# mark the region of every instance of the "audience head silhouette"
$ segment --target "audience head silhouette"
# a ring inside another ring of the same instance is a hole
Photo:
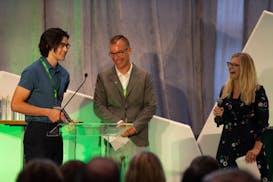
[[[141,152],[136,154],[131,160],[129,164],[129,166],[125,176],[125,182],[156,182],[164,182],[166,181],[164,171],[161,163],[158,157],[154,154],[150,152],[144,151]]]
[[[120,170],[118,164],[113,160],[109,158],[100,157],[96,157],[92,159],[87,163],[87,165],[88,181],[105,182],[119,182],[120,180]]]
[[[61,173],[57,165],[52,161],[45,159],[34,159],[32,160],[26,164],[17,177],[16,182],[62,182],[63,180],[62,174]]]
[[[77,160],[70,160],[63,164],[60,168],[60,170],[63,176],[63,182],[82,182],[86,181],[87,176],[86,171],[86,164],[84,162]]]
[[[246,171],[241,170],[236,168],[224,169],[215,171],[211,173],[204,177],[203,182],[258,182],[258,180],[248,172]]]
[[[193,182],[191,181],[197,182],[201,182],[203,177],[211,172],[216,170],[219,169],[218,161],[214,158],[213,157],[204,155],[205,156],[199,156],[194,159],[191,163],[190,165],[185,171],[181,180],[181,182]]]

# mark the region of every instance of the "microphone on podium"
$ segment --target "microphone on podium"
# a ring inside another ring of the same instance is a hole
[[[68,114],[65,110],[65,107],[69,104],[72,99],[78,92],[85,82],[87,77],[88,77],[88,75],[86,72],[84,75],[84,79],[77,89],[70,98],[64,105],[60,110],[64,113],[65,119],[68,120],[63,122],[67,123],[72,122],[72,120]]]
[[[222,117],[218,116],[214,116],[216,117],[214,119],[217,125],[218,128],[222,120]],[[217,100],[217,105],[218,107],[222,107],[223,100],[220,98]]]

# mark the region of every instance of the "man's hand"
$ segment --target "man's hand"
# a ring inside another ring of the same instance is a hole
[[[130,127],[121,134],[122,137],[127,137],[135,134],[136,132],[136,130],[134,126],[132,126]]]
[[[123,124],[127,124],[125,121],[121,120],[118,122],[117,123],[117,127],[120,128],[124,128],[127,127]]]
[[[61,115],[61,111],[58,109],[56,109],[52,108],[54,109],[49,109],[49,111],[47,115],[50,120],[54,123],[59,121],[61,118],[62,117],[64,116]]]

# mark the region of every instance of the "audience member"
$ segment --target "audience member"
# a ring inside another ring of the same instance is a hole
[[[214,158],[213,157],[204,155],[205,156],[199,156],[194,159],[191,163],[190,165],[185,171],[181,180],[181,182],[201,182],[203,177],[211,172],[219,169],[219,165],[217,160]]]
[[[77,160],[72,160],[68,161],[61,166],[60,169],[63,176],[63,181],[66,182],[81,182],[86,181],[87,174],[86,173],[86,164],[84,162]]]
[[[143,151],[138,153],[130,160],[129,166],[125,176],[125,182],[165,182],[166,180],[163,168],[160,160],[156,155],[151,152],[145,151]]]
[[[209,174],[204,177],[203,182],[258,182],[258,180],[253,176],[249,173],[247,171],[241,170],[237,168],[230,168],[228,169],[223,169],[215,171]]]
[[[87,165],[88,181],[93,182],[91,181],[100,182],[119,182],[120,180],[120,169],[117,163],[113,160],[109,158],[100,157],[96,157],[92,159],[87,163]]]
[[[22,170],[17,177],[16,182],[62,182],[63,180],[62,174],[61,173],[58,167],[53,161],[46,159],[34,159],[25,165],[25,166]]]

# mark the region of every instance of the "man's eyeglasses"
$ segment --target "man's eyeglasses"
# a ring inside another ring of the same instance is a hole
[[[67,44],[62,42],[58,45],[62,48],[66,47],[68,50],[71,46],[68,42]]]
[[[227,66],[230,67],[228,66],[235,67],[240,67],[240,64],[233,63],[229,62],[227,62]]]
[[[128,48],[123,49],[125,50],[121,50],[114,53],[113,52],[109,52],[109,55],[110,57],[119,56],[119,57],[124,55],[128,49]]]

